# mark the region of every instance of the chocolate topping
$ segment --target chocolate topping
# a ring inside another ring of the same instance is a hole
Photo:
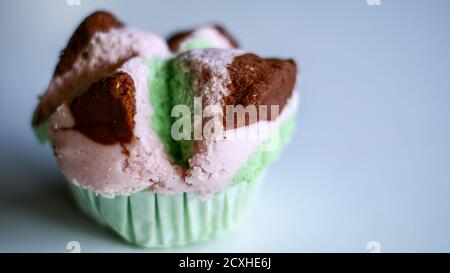
[[[295,84],[297,71],[295,62],[290,59],[286,60],[276,59],[264,59],[252,54],[244,54],[234,58],[232,63],[227,68],[231,82],[227,87],[229,91],[229,95],[224,98],[224,107],[227,105],[244,105],[242,106],[254,105],[257,107],[261,105],[267,105],[267,119],[271,120],[277,117],[272,115],[270,105],[279,105],[279,111],[281,112],[292,94]],[[248,125],[248,120],[246,116],[246,125]],[[263,118],[258,115],[258,119]]]
[[[167,42],[171,51],[174,52],[178,51],[180,46],[182,42],[188,38],[195,30],[186,30],[188,31],[184,31],[176,33],[170,36],[167,40]],[[236,40],[223,26],[216,24],[212,26],[215,29],[223,36],[229,41],[233,48],[238,48],[239,46],[238,42]]]
[[[77,97],[70,103],[70,109],[75,121],[74,129],[79,131],[86,136],[96,142],[107,145],[110,145],[118,143],[122,144],[131,142],[133,135],[133,131],[135,124],[134,117],[136,113],[135,94],[136,92],[133,80],[129,74],[123,72],[119,72],[110,76],[105,77],[96,82],[91,85],[88,91]]]
[[[54,74],[55,77],[62,74],[69,70],[80,54],[82,58],[89,58],[88,54],[82,51],[88,44],[93,35],[98,32],[108,32],[110,29],[123,27],[123,25],[116,17],[109,13],[104,11],[98,11],[85,18],[83,21],[78,27],[70,39],[65,49],[61,53],[59,62],[56,67]]]

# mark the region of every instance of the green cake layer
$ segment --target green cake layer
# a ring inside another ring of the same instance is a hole
[[[294,131],[295,123],[295,114],[293,114],[281,123],[278,129],[278,136],[274,134],[267,140],[251,155],[243,167],[236,173],[231,182],[232,185],[241,181],[253,181],[263,173],[266,167],[278,158],[283,148],[287,143],[292,135]],[[270,143],[276,143],[276,147],[272,149],[268,149],[264,148]]]
[[[191,113],[193,113],[193,102],[194,94],[192,88],[192,83],[191,74],[182,71],[179,60],[177,58],[173,59],[155,59],[147,62],[149,73],[150,100],[154,113],[151,122],[151,127],[159,137],[165,148],[165,150],[172,158],[176,164],[186,169],[188,168],[188,160],[192,152],[192,140],[183,140],[177,141],[172,137],[171,132],[172,125],[179,117],[172,117],[171,113],[173,106],[180,104],[188,106]]]
[[[148,60],[147,64],[149,71],[149,77],[150,101],[154,111],[154,115],[151,121],[151,127],[159,137],[165,148],[165,150],[172,158],[176,164],[186,169],[189,167],[188,161],[192,154],[192,140],[181,140],[177,141],[172,138],[171,133],[172,124],[180,117],[172,117],[171,113],[173,106],[180,104],[188,106],[191,113],[194,114],[193,106],[194,96],[194,92],[192,88],[192,74],[183,71],[181,67],[181,60],[177,57],[169,59],[157,59]],[[197,37],[186,42],[179,52],[194,49],[208,48],[213,47],[213,42],[206,37]],[[191,131],[191,139],[193,133]]]
[[[172,107],[178,105],[184,105],[188,107],[191,114],[190,116],[183,116],[183,118],[190,118],[190,124],[193,120],[194,112],[194,100],[195,94],[192,85],[194,75],[190,72],[184,72],[181,66],[181,60],[176,58],[170,61],[171,78],[169,80],[170,93],[172,97]],[[180,154],[180,161],[183,167],[188,168],[188,161],[192,154],[193,138],[193,130],[191,130],[191,136],[190,140],[180,140],[176,142],[179,146]],[[172,121],[175,122],[175,120],[180,119],[180,116],[176,117],[173,117]]]
[[[169,91],[169,82],[171,70],[169,61],[165,59],[155,59],[147,61],[149,73],[149,91],[150,100],[153,110],[153,115],[150,124],[153,131],[157,134],[164,146],[165,150],[173,159],[176,164],[183,165],[181,161],[181,156],[179,146],[171,136],[171,127],[173,122],[170,114],[173,104],[171,95]]]
[[[47,129],[48,123],[46,122],[44,122],[38,126],[32,127],[33,129],[33,131],[36,137],[40,143],[46,143],[48,140],[48,127]]]

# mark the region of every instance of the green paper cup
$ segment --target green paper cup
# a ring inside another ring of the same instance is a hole
[[[93,192],[70,183],[70,188],[79,207],[98,222],[110,228],[126,241],[137,246],[148,247],[169,247],[186,245],[210,239],[229,229],[238,221],[248,208],[254,199],[256,193],[263,179],[263,174],[257,179],[250,181],[241,181],[232,185],[208,199],[202,201],[197,196],[184,193],[172,195],[163,195],[146,190],[127,196],[117,196],[113,198],[105,198]]]

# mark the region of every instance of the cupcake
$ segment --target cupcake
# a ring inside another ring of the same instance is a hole
[[[110,228],[131,244],[148,247],[165,247],[185,245],[211,238],[233,226],[250,206],[268,165],[276,159],[292,134],[299,93],[295,89],[297,70],[294,60],[266,59],[238,48],[238,43],[222,26],[208,25],[175,34],[166,40],[153,34],[129,27],[109,13],[101,11],[88,16],[76,30],[63,51],[47,90],[41,97],[34,113],[32,125],[39,140],[51,144],[59,166],[79,207],[98,222]]]

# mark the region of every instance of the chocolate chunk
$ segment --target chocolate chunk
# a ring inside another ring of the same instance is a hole
[[[73,129],[77,130],[94,141],[102,144],[109,145],[118,143],[122,144],[131,142],[133,135],[133,131],[135,124],[134,117],[136,113],[135,93],[136,93],[134,82],[130,75],[124,72],[121,72],[105,77],[96,82],[91,85],[88,91],[77,97],[70,103],[70,109],[74,118],[75,122]]]
[[[239,48],[240,46],[236,39],[222,26],[217,24],[213,26],[220,34],[227,38],[230,43],[231,44],[233,48]]]
[[[196,29],[192,30],[189,30],[176,33],[170,36],[167,40],[167,42],[171,51],[174,52],[178,51],[180,46],[182,42],[188,38],[195,30]],[[212,27],[216,30],[229,41],[233,48],[239,48],[239,45],[235,38],[222,26],[217,24],[216,24]]]
[[[168,45],[171,51],[174,52],[178,51],[179,48],[182,42],[193,33],[193,30],[188,30],[190,31],[185,31],[176,33],[170,36],[167,40]]]
[[[65,49],[61,53],[59,62],[56,67],[54,74],[55,77],[62,74],[69,70],[72,65],[78,58],[80,54],[84,58],[89,58],[86,52],[82,53],[84,48],[89,44],[89,42],[96,32],[108,32],[110,29],[123,27],[123,25],[116,17],[109,13],[104,11],[98,11],[85,18],[83,21],[78,27],[70,39]]]
[[[224,100],[224,107],[227,105],[244,105],[242,106],[254,105],[258,108],[261,105],[267,105],[267,119],[270,120],[276,118],[276,115],[272,115],[270,105],[279,105],[279,111],[281,112],[292,94],[295,84],[297,71],[295,62],[290,59],[286,60],[276,59],[264,59],[252,54],[244,54],[234,58],[232,63],[227,68],[231,82],[227,87],[229,91],[229,95]],[[248,125],[248,119],[246,116],[246,125]],[[258,120],[265,117],[260,117],[258,113]]]

